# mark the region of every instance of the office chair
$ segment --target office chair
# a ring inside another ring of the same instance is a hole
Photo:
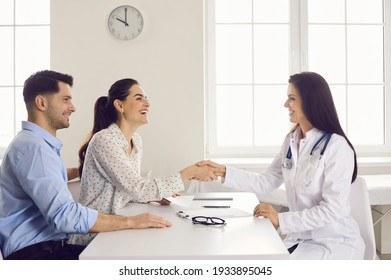
[[[356,180],[351,186],[351,190],[349,200],[350,200],[351,212],[352,217],[355,219],[359,226],[361,235],[364,241],[366,247],[364,255],[364,259],[369,260],[375,260],[377,256],[376,253],[376,248],[374,231],[373,224],[371,209],[367,187],[365,180],[361,177],[357,176]]]
[[[72,195],[73,198],[77,203],[79,200],[81,188],[81,180],[79,179],[74,179],[76,180],[68,181],[68,188]]]

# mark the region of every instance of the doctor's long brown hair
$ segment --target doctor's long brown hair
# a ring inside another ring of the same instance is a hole
[[[140,85],[137,81],[133,79],[128,78],[116,81],[110,88],[107,96],[102,96],[98,98],[95,104],[94,109],[94,122],[92,130],[88,136],[86,140],[79,150],[79,176],[81,179],[83,168],[84,162],[88,146],[94,134],[98,132],[103,129],[108,128],[112,123],[116,122],[118,118],[118,114],[115,108],[113,103],[115,99],[121,100],[125,100],[129,93],[130,88],[134,85]]]
[[[319,74],[312,72],[304,72],[292,75],[288,82],[294,86],[299,93],[302,100],[302,108],[305,115],[311,124],[318,129],[330,133],[334,133],[344,137],[354,153],[354,169],[351,182],[353,183],[357,176],[357,162],[355,149],[345,134],[340,124],[329,86],[325,79]]]

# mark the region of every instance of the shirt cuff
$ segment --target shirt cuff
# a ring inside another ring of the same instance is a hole
[[[90,208],[86,208],[88,209],[87,220],[87,224],[88,228],[86,232],[83,233],[88,233],[90,229],[94,226],[97,221],[98,217],[98,211]]]
[[[179,172],[169,176],[163,178],[155,179],[155,181],[158,187],[159,194],[161,198],[167,197],[184,190],[184,184],[181,176]]]
[[[225,177],[221,178],[221,182],[223,186],[228,188],[232,188],[231,185],[232,185],[231,180],[232,182],[232,174],[234,173],[233,170],[235,168],[228,166],[226,166],[226,168]]]
[[[287,234],[288,232],[286,228],[286,225],[285,218],[287,214],[288,213],[284,212],[282,213],[278,213],[279,227],[280,233],[283,234]]]

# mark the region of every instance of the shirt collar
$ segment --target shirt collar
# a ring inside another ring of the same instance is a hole
[[[127,141],[125,137],[119,127],[116,123],[112,123],[108,128],[111,132],[112,133],[115,135],[115,139],[119,140],[118,141],[118,144],[123,148],[128,148],[129,143]]]
[[[58,150],[60,150],[62,146],[62,142],[57,138],[51,134],[46,130],[40,126],[32,122],[26,121],[22,121],[22,129],[31,131],[37,134],[41,137],[50,145]]]
[[[302,139],[304,139],[309,140],[313,138],[318,136],[318,135],[322,134],[322,131],[314,127],[306,133],[306,137]],[[299,138],[301,134],[301,129],[299,125],[292,134],[292,140],[300,141]]]
[[[116,123],[112,123],[108,128],[116,137],[114,138],[118,139],[119,142],[118,143],[123,149],[127,150],[130,144],[126,139],[118,125]],[[137,141],[134,141],[132,136],[133,149],[136,151],[139,150],[140,146],[139,148]]]

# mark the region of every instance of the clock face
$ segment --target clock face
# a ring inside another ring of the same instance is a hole
[[[127,5],[123,5],[116,8],[111,12],[108,21],[108,28],[111,35],[118,39],[123,40],[130,40],[136,38],[141,32],[143,28],[143,18],[140,12],[136,8]]]

